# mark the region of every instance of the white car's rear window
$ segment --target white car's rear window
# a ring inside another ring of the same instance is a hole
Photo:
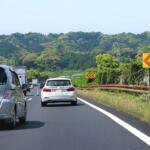
[[[47,86],[70,86],[71,84],[70,80],[51,80],[47,81]]]

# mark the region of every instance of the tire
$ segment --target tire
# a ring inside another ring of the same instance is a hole
[[[24,124],[26,121],[26,112],[24,116],[19,118],[19,122],[22,124]]]
[[[77,101],[73,101],[72,100],[71,105],[77,105]]]
[[[27,91],[23,91],[25,97],[27,95]]]
[[[46,102],[42,102],[41,100],[41,107],[43,107],[47,105]]]
[[[9,130],[10,129],[14,129],[16,125],[16,112],[14,108],[13,113],[13,117],[9,120],[8,125]]]
[[[25,114],[24,112],[24,116],[19,118],[19,122],[22,124],[24,124],[26,121],[26,115],[27,113],[26,108],[26,104],[25,102],[24,110]]]
[[[20,117],[19,120],[20,123],[23,124],[26,122],[26,116],[22,117]]]

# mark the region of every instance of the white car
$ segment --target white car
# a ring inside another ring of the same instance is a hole
[[[68,78],[51,78],[53,79],[48,79],[45,84],[41,91],[41,106],[45,106],[48,104],[46,103],[61,102],[71,102],[72,105],[76,105],[77,103],[77,97],[74,86],[72,84],[71,80]]]

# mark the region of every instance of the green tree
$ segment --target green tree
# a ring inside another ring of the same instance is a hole
[[[22,59],[22,63],[23,65],[29,67],[27,68],[31,68],[36,67],[35,62],[36,58],[37,60],[38,54],[37,53],[31,52],[26,52],[22,54],[22,58],[20,59]]]
[[[41,72],[40,75],[40,79],[47,79],[49,76],[49,72],[43,71],[45,72]]]
[[[109,54],[98,54],[100,55],[96,56],[96,60],[98,71],[98,82],[101,84],[107,84],[114,83],[118,83],[120,79],[119,80],[120,72],[119,67],[119,63],[115,57]]]
[[[30,69],[28,70],[27,71],[27,79],[32,79],[41,77],[40,76],[40,74],[38,70],[34,69]]]
[[[56,70],[57,68],[57,64],[60,58],[59,57],[58,53],[55,51],[49,49],[44,51],[43,51],[40,55],[36,60],[36,62],[37,66],[43,70],[47,70],[49,71]]]

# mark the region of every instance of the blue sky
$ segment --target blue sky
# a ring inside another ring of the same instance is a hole
[[[150,0],[0,0],[0,34],[8,34],[18,32],[24,33],[31,32],[38,32],[47,34],[48,33],[61,33],[61,32],[65,33],[71,31],[81,31],[90,32],[92,31],[105,33],[110,34],[114,34],[124,32],[141,33],[145,31],[150,31]]]

